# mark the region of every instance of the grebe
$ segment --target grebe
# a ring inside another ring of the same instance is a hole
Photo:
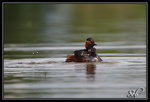
[[[74,55],[68,55],[66,61],[67,62],[99,62],[103,61],[96,53],[96,48],[93,47],[98,44],[95,44],[95,41],[91,38],[87,38],[85,44],[85,48],[87,49],[79,50],[74,51]]]

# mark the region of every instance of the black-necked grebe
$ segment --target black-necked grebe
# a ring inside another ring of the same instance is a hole
[[[96,53],[96,48],[93,47],[98,44],[95,44],[95,41],[91,38],[87,38],[89,39],[86,39],[85,48],[87,49],[79,50],[74,51],[74,55],[68,55],[66,61],[67,62],[101,62],[102,60]]]

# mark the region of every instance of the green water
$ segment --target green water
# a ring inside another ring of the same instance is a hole
[[[4,11],[4,23],[3,21],[4,27],[4,44],[11,44],[13,43],[17,44],[24,43],[24,44],[29,43],[60,43],[79,42],[83,42],[86,38],[90,36],[94,38],[98,42],[115,42],[124,41],[129,43],[132,42],[146,44],[146,4],[7,4],[7,3],[3,5]]]
[[[145,3],[133,4],[58,4],[46,3],[42,4],[38,3],[30,3],[26,4],[20,3],[3,3],[3,22],[4,62],[4,98],[127,98],[128,91],[142,87],[146,88],[146,30],[146,9],[147,5]],[[65,63],[66,54],[73,54],[73,50],[84,49],[85,40],[89,37],[92,37],[97,44],[96,48],[98,53],[104,61],[104,63],[94,63],[94,74],[92,74],[92,82],[91,77],[86,71],[89,68],[87,63]],[[43,64],[40,62],[46,63],[49,61],[54,61],[58,63],[47,64]],[[136,97],[146,98],[146,90],[145,93]],[[31,66],[30,62],[37,62]],[[21,62],[23,64],[17,64]],[[39,62],[40,64],[35,64]]]

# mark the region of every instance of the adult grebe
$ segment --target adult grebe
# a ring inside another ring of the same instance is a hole
[[[74,55],[68,55],[66,61],[67,62],[101,62],[102,60],[96,53],[96,48],[93,47],[98,44],[95,44],[95,41],[91,38],[87,38],[85,44],[85,48],[87,49],[79,50],[74,51]]]

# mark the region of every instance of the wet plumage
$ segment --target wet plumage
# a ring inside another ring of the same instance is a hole
[[[66,61],[67,62],[99,62],[103,60],[96,54],[96,48],[93,47],[96,45],[94,40],[91,38],[87,38],[89,39],[86,39],[85,45],[85,49],[81,50],[78,50],[74,51],[74,55],[68,55]]]

